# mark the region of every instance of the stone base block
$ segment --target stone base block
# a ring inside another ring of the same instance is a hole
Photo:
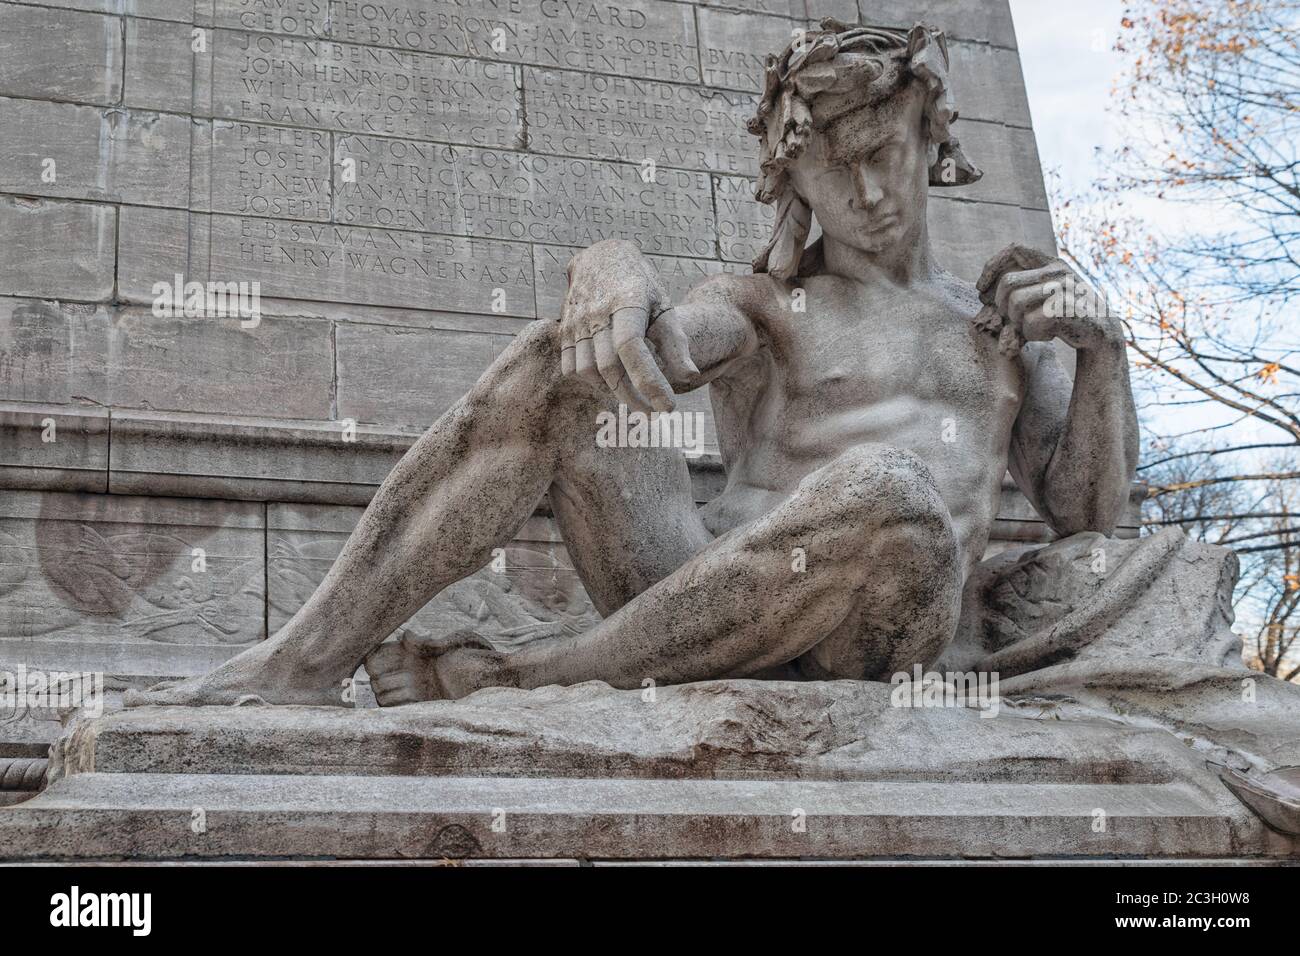
[[[1149,856],[1232,857],[1269,853],[1267,841],[1245,847],[1232,816],[1179,785],[1015,784],[776,780],[662,780],[566,778],[410,777],[88,773],[68,777],[34,800],[0,812],[0,842],[9,858],[409,858],[550,857],[599,859],[710,858],[912,858],[1145,857]],[[1104,830],[1097,829],[1097,809],[1108,808]]]
[[[716,681],[658,689],[650,696],[597,683],[524,691],[496,688],[460,700],[363,711],[305,707],[144,708],[75,723],[53,749],[47,790],[0,813],[0,854],[12,860],[73,859],[659,859],[994,860],[1011,858],[1296,860],[1296,838],[1271,828],[1225,786],[1205,747],[1146,721],[1044,710],[1040,696],[1005,696],[996,715],[973,706],[905,707],[887,683]]]

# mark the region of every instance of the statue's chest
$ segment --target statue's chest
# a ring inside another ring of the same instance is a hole
[[[939,313],[914,316],[904,323],[881,320],[815,324],[791,328],[783,345],[788,397],[825,404],[887,402],[896,398],[983,405],[1018,392],[1012,363],[998,354],[991,338],[981,335],[960,315]]]

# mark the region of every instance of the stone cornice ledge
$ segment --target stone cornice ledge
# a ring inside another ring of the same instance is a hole
[[[71,491],[364,506],[388,472],[420,435],[423,429],[361,424],[346,435],[342,422],[247,418],[219,415],[43,405],[0,402],[0,488]],[[706,501],[721,489],[723,474],[719,459],[706,457],[691,464],[698,498]],[[56,441],[41,442],[42,422],[55,420]]]
[[[109,492],[115,494],[364,506],[393,466],[422,433],[420,428],[359,424],[346,436],[342,422],[247,418],[219,415],[0,402],[0,489]],[[1052,541],[1053,536],[1013,484],[1006,479],[993,539],[1027,543]],[[697,500],[704,503],[718,494],[726,482],[720,458],[708,454],[690,462]],[[1136,537],[1138,498],[1136,494],[1118,536]],[[56,441],[42,442],[42,433],[54,421]]]

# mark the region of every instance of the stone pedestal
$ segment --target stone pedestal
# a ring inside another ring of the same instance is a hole
[[[1100,680],[1076,673],[1076,691],[1063,695],[1077,710],[1048,706],[1032,685],[1004,690],[995,716],[988,707],[934,705],[887,684],[721,681],[644,691],[617,691],[598,683],[526,692],[494,688],[461,700],[366,712],[300,707],[146,708],[79,723],[56,745],[48,789],[34,799],[0,812],[0,845],[9,859],[208,858],[438,859],[451,858],[960,860],[1022,858],[1297,859],[1300,842],[1268,826],[1220,780],[1219,754],[1189,724],[1178,733],[1144,719],[1124,721],[1091,710],[1080,688]],[[1211,694],[1218,671],[1189,663],[1182,694]],[[1267,711],[1300,691],[1279,683],[1268,687]]]

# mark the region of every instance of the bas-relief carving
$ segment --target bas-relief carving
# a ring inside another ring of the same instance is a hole
[[[228,527],[201,521],[222,522],[222,507],[202,505],[175,523],[137,507],[141,499],[106,500],[99,496],[15,493],[8,511],[0,520],[0,659],[23,658],[22,638],[64,638],[111,643],[150,642],[178,644],[244,645],[263,638],[261,529],[241,520]],[[202,549],[201,569],[196,566],[195,548]],[[159,511],[178,507],[170,503]]]
[[[544,519],[534,519],[517,540],[506,546],[487,568],[448,587],[401,627],[400,634],[433,642],[464,631],[477,632],[502,650],[539,638],[575,636],[599,620],[561,543],[527,539],[550,530]],[[271,629],[276,630],[296,614],[316,590],[337,557],[359,512],[351,509],[331,509],[328,518],[321,509],[307,509],[284,527],[273,526],[269,534],[268,570]],[[305,530],[323,518],[338,530]]]

